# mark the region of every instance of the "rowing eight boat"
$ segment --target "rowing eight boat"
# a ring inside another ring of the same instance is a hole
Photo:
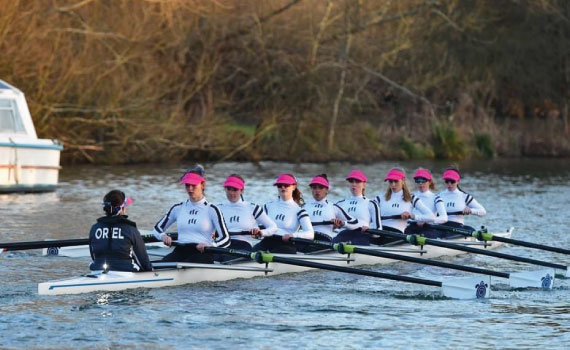
[[[249,261],[241,261],[228,264],[166,263],[154,263],[155,271],[149,272],[121,272],[113,271],[92,273],[84,276],[40,283],[38,287],[38,293],[43,295],[76,294],[98,291],[117,291],[134,288],[155,288],[203,282],[212,282],[223,281],[241,278],[248,278],[306,271],[312,269],[308,267],[289,265],[273,262],[267,263],[262,268],[258,263]],[[300,259],[326,261],[329,265],[342,266],[350,266],[384,264],[393,263],[394,260],[367,255],[353,254],[347,256],[330,251],[310,254],[281,255]],[[446,256],[455,256],[463,253],[459,251],[436,246],[420,247],[403,243],[395,247],[386,247],[372,246],[362,247],[368,249],[387,250],[399,249],[402,255],[411,256],[421,254],[423,258],[431,259]],[[488,242],[472,246],[478,249],[496,248],[504,244],[498,242]],[[466,238],[462,237],[445,241],[462,244],[463,243],[472,244],[476,241],[471,237]],[[506,232],[495,235],[511,238],[513,227]]]

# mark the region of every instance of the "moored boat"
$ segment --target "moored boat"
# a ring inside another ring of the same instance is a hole
[[[0,193],[13,192],[39,192],[54,191],[57,185],[60,166],[60,155],[63,147],[57,140],[43,139],[38,139],[31,115],[23,92],[4,81],[0,80]]]
[[[155,271],[138,273],[109,271],[105,273],[101,272],[93,273],[79,277],[46,282],[38,284],[38,293],[43,295],[76,294],[98,291],[117,291],[134,288],[154,288],[180,285],[203,282],[212,282],[223,281],[241,278],[248,278],[306,271],[312,268],[271,262],[263,265],[250,261],[240,261],[230,264],[159,263]],[[342,255],[331,251],[321,253],[288,255],[293,258],[318,261],[337,266],[351,266],[385,264],[396,262],[395,260],[359,254]],[[434,246],[420,247],[404,243],[397,246],[389,247],[364,247],[368,249],[388,250],[399,249],[399,254],[411,256],[416,256],[420,255],[424,258],[431,259],[462,254],[461,251]],[[504,244],[497,242],[478,243],[472,238],[461,237],[445,241],[461,244],[466,244],[479,249],[494,249]],[[497,235],[505,237],[511,237],[513,228],[511,228],[506,232]]]

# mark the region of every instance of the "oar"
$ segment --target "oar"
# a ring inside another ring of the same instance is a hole
[[[343,243],[336,244],[322,241],[297,238],[291,238],[293,242],[308,244],[330,249],[338,252],[341,254],[352,254],[356,253],[360,254],[380,257],[393,260],[403,261],[444,268],[492,276],[509,279],[509,283],[512,288],[527,288],[531,287],[535,288],[552,289],[555,273],[553,269],[546,269],[546,270],[510,273],[499,272],[491,270],[444,262],[440,261],[414,257],[386,252],[367,249]]]
[[[228,232],[231,238],[231,236],[247,235],[251,235],[251,232],[249,231],[235,231],[233,232]]]
[[[424,224],[428,227],[440,230],[443,230],[464,235],[465,236],[472,236],[481,241],[495,241],[537,249],[570,255],[570,250],[562,248],[543,245],[525,241],[502,237],[498,236],[488,233],[486,229],[474,231],[470,231],[470,230],[443,225],[429,224]]]
[[[487,250],[474,248],[457,244],[446,242],[441,240],[431,239],[422,236],[412,235],[406,235],[390,231],[370,229],[366,232],[400,239],[414,245],[431,245],[451,249],[463,251],[471,253],[484,255],[515,261],[553,268],[565,271],[566,278],[569,276],[568,267],[564,265],[538,260],[511,255]]]
[[[0,243],[0,248],[4,251],[26,250],[31,249],[51,248],[55,248],[71,246],[89,245],[89,238],[82,238],[80,239],[52,240],[34,241],[14,242],[4,243]],[[156,242],[160,242],[151,234],[147,235],[141,235],[145,243]],[[172,233],[167,233],[171,238],[175,240],[177,239],[177,233],[176,232]]]
[[[274,255],[269,253],[243,251],[231,249],[212,247],[206,247],[205,250],[212,253],[219,253],[232,255],[253,260],[259,263],[269,263],[274,262],[292,265],[308,267],[360,275],[431,286],[441,287],[443,295],[447,297],[459,299],[486,298],[489,294],[490,277],[482,276],[464,278],[456,278],[443,282],[406,276],[402,276],[374,271],[364,270],[343,266],[338,266],[297,259]]]
[[[329,225],[333,225],[333,222],[329,220],[328,221],[312,222],[311,221],[312,226],[318,226]]]
[[[389,216],[381,216],[381,220],[389,220],[394,219],[399,220],[397,219],[402,219],[401,215],[391,215]]]

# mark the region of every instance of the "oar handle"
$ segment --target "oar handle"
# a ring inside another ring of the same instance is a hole
[[[399,220],[397,219],[402,219],[401,215],[391,215],[389,216],[381,216],[381,220],[390,220],[394,219]]]
[[[311,221],[312,226],[318,226],[329,225],[333,225],[333,222],[330,220],[326,220],[328,221],[312,222]]]
[[[247,235],[251,235],[251,232],[249,231],[236,231],[234,232],[229,232],[231,238],[231,236],[234,236]]]

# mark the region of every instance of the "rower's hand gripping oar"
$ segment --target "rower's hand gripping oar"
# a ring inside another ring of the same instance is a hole
[[[334,243],[296,238],[292,238],[293,242],[309,244],[337,251],[341,254],[351,254],[356,253],[360,254],[380,257],[393,260],[411,262],[430,266],[434,266],[496,277],[505,278],[509,280],[509,285],[513,288],[533,288],[552,289],[555,274],[553,269],[548,269],[537,271],[530,271],[511,273],[498,272],[491,270],[444,262],[442,261],[414,257],[386,252],[367,249],[344,243]]]
[[[463,299],[484,298],[488,297],[489,293],[490,277],[482,276],[463,278],[455,278],[444,282],[391,274],[374,271],[357,269],[345,266],[338,266],[279,256],[268,253],[259,252],[251,252],[215,247],[205,247],[206,252],[227,254],[250,259],[258,262],[267,264],[272,262],[334,271],[386,279],[405,282],[440,287],[444,296],[457,299]]]
[[[562,248],[549,246],[525,241],[508,238],[494,235],[488,232],[486,228],[482,228],[481,230],[472,231],[460,228],[456,228],[444,225],[428,224],[424,224],[428,227],[433,228],[439,230],[443,230],[464,235],[465,236],[472,236],[481,241],[494,241],[527,247],[530,248],[548,251],[564,254],[570,255],[570,250]]]
[[[414,245],[431,245],[451,249],[463,251],[475,254],[485,255],[503,259],[515,261],[562,270],[563,270],[566,277],[570,277],[568,266],[544,261],[496,252],[483,249],[479,249],[443,241],[444,240],[430,239],[422,236],[414,235],[406,235],[390,231],[378,230],[374,229],[370,229],[366,232],[400,239]]]

